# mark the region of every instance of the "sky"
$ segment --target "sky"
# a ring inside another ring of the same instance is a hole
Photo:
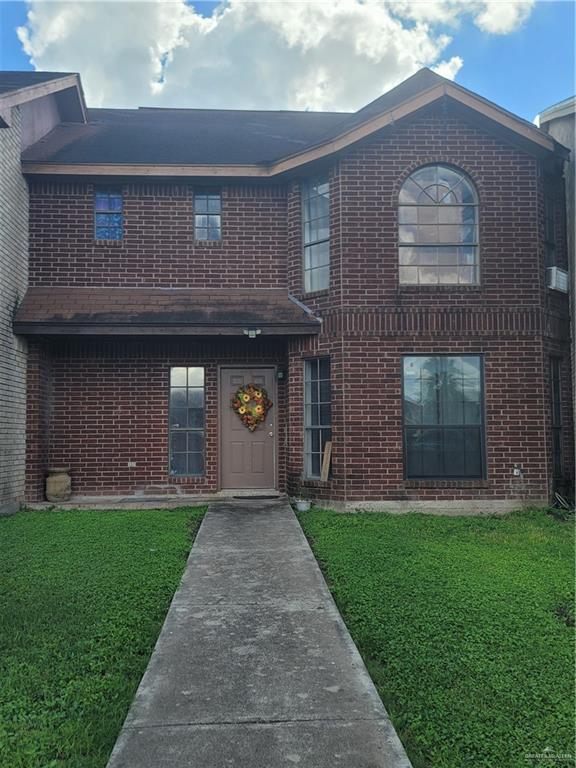
[[[130,107],[142,106],[258,109],[301,109],[347,111],[358,109],[425,65],[528,120],[549,106],[575,93],[575,0],[277,0],[228,0],[218,3],[177,0],[98,0],[7,2],[0,0],[0,69],[79,71],[89,106]]]

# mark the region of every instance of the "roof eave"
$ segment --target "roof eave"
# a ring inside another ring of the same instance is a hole
[[[321,329],[321,322],[267,324],[263,323],[235,324],[176,324],[164,323],[158,324],[148,323],[144,324],[128,323],[78,323],[73,321],[65,322],[41,322],[15,321],[13,327],[15,334],[25,336],[65,336],[74,335],[109,336],[151,336],[164,335],[211,336],[246,336],[245,330],[258,326],[259,336],[317,335]]]

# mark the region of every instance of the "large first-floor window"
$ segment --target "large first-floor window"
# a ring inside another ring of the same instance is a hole
[[[205,411],[204,406],[204,367],[173,367],[170,371],[170,404],[169,408],[170,446],[170,474],[176,476],[200,476],[204,474]]]
[[[403,394],[405,473],[407,478],[480,478],[484,476],[484,417],[482,359],[476,355],[452,356],[448,355],[434,356],[404,356],[403,367]]]
[[[331,399],[330,358],[325,357],[305,360],[305,477],[310,478],[320,478],[323,459],[326,443],[332,439],[331,432]]]

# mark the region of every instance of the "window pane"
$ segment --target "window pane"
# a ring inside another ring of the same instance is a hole
[[[201,431],[188,431],[187,450],[190,452],[203,452],[204,448],[204,433]]]
[[[187,427],[187,416],[186,409],[180,408],[170,408],[170,425],[174,427],[183,428]]]
[[[330,378],[330,358],[325,357],[319,359],[318,363],[319,371],[319,378],[325,380]]]
[[[465,466],[464,433],[462,429],[448,429],[444,431],[444,451],[445,473],[446,475],[458,477],[466,475]]]
[[[328,289],[329,287],[329,267],[319,267],[321,268],[307,270],[305,273],[305,285],[306,291],[310,292]]]
[[[210,196],[208,199],[208,205],[207,207],[208,213],[220,213],[221,209],[221,203],[220,196]]]
[[[187,452],[187,441],[185,432],[174,432],[171,436],[171,448],[173,453],[183,452]]]
[[[399,282],[403,284],[418,284],[418,269],[414,267],[399,267]]]
[[[418,270],[418,280],[420,284],[438,284],[438,269],[435,267],[420,267]]]
[[[319,396],[320,402],[330,402],[331,396],[331,385],[329,380],[325,380],[319,382]],[[328,370],[327,374],[321,374],[330,376],[330,372]]]
[[[482,460],[481,431],[477,428],[473,428],[464,430],[465,442],[465,475],[473,477],[475,476],[480,477],[482,474]]]
[[[208,200],[206,196],[202,195],[196,195],[194,199],[194,207],[195,213],[203,214],[208,212]]]
[[[420,206],[415,209],[417,212],[417,223],[422,225],[423,224],[434,225],[438,223],[438,207],[432,206]]]
[[[204,390],[201,388],[191,388],[188,392],[188,406],[195,409],[199,408],[203,408],[204,404]]]
[[[187,454],[185,453],[179,454],[174,453],[171,455],[170,468],[170,473],[174,475],[187,475]]]
[[[398,213],[398,220],[399,224],[414,224],[418,223],[418,214],[419,208],[415,206],[399,206]]]
[[[306,360],[306,379],[312,381],[316,381],[319,377],[319,359],[314,359],[312,360]]]
[[[202,475],[204,472],[204,458],[202,453],[189,453],[188,456],[188,475]]]
[[[191,367],[187,369],[188,371],[188,386],[204,386],[204,367]],[[172,369],[175,370],[184,370],[182,369]]]
[[[434,477],[442,476],[444,474],[442,457],[443,451],[442,431],[437,429],[426,429],[422,431],[422,472],[423,476]]]
[[[324,266],[329,264],[329,242],[324,242],[315,245],[307,246],[304,251],[305,259],[304,263],[305,265],[305,269],[310,269]]]
[[[438,283],[447,285],[459,283],[459,274],[458,267],[454,266],[452,267],[438,267]]]
[[[172,388],[170,396],[170,404],[172,408],[186,408],[187,404],[187,392],[186,388]]]
[[[331,423],[331,406],[328,402],[328,404],[321,404],[319,408],[320,418],[320,424],[324,426],[329,426]]]
[[[191,428],[202,428],[204,425],[204,410],[201,408],[188,408],[188,426]]]
[[[454,246],[441,246],[436,249],[438,260],[438,264],[441,266],[457,265],[459,262],[459,248]]]

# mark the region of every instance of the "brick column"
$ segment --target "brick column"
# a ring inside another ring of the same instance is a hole
[[[40,342],[31,342],[29,346],[27,382],[27,422],[26,471],[26,500],[30,502],[36,502],[45,500],[45,479],[48,466],[48,458],[52,402],[52,364],[50,350]]]

